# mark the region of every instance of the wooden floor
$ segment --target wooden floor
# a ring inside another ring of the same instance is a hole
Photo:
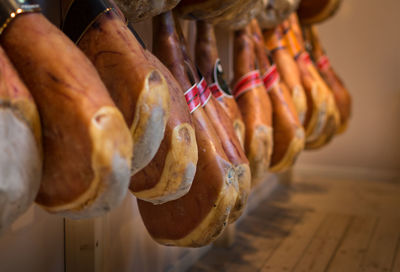
[[[336,180],[323,178],[299,176],[294,178],[290,186],[280,186],[267,201],[263,203],[237,226],[236,238],[233,246],[228,249],[213,248],[188,271],[194,272],[205,271],[232,271],[270,271],[274,272],[285,271],[392,271],[400,271],[400,182]]]

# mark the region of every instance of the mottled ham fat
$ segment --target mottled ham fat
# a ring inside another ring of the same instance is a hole
[[[288,18],[290,14],[294,12],[297,8],[301,0],[275,0],[273,1],[269,1],[265,9],[264,9],[258,14],[257,19],[262,29],[271,29],[277,27],[281,23]]]
[[[265,9],[267,1],[263,0],[242,0],[238,5],[234,5],[229,8],[216,18],[212,20],[213,23],[218,25],[223,28],[228,29],[226,28],[233,29],[242,29],[254,18],[262,11]]]
[[[255,67],[256,58],[254,48],[254,43],[251,36],[251,28],[248,26],[243,30],[236,31],[234,35],[234,84],[233,93],[235,97],[243,118],[246,125],[245,148],[246,154],[249,159],[252,177],[252,186],[263,180],[269,168],[273,145],[272,112],[272,107],[271,102],[261,79],[259,71]]]
[[[116,3],[127,17],[129,21],[134,22],[142,21],[143,20],[148,19],[161,13],[173,9],[181,0],[114,0]]]
[[[223,90],[221,85],[227,88],[227,85],[222,77],[222,70],[219,64],[215,35],[212,25],[202,21],[197,21],[197,34],[195,52],[196,50],[196,62],[200,71],[204,76],[204,81],[209,83],[214,89],[214,94],[210,99],[203,107],[214,127],[222,144],[222,146],[229,160],[235,167],[236,173],[238,177],[238,198],[235,205],[230,214],[230,222],[237,220],[243,212],[246,204],[250,189],[251,181],[251,176],[249,162],[246,156],[243,148],[235,131],[234,122],[242,121],[240,112],[233,98],[230,94],[230,90]],[[229,112],[233,115],[240,116],[240,120],[235,120],[229,116]],[[216,94],[221,94],[218,100]],[[224,104],[224,100],[229,102]]]
[[[15,17],[7,27],[0,37],[1,44],[34,97],[41,117],[43,132],[43,151],[44,157],[42,182],[36,201],[47,210],[76,218],[96,216],[108,211],[120,203],[128,191],[132,152],[132,140],[122,115],[113,102],[92,64],[76,46],[66,36],[39,13],[23,13]]]
[[[291,96],[285,83],[281,80],[276,66],[271,64],[268,59],[265,50],[262,33],[257,21],[255,19],[251,21],[252,36],[255,46],[255,53],[257,57],[258,66],[263,77],[263,82],[272,104],[273,128],[273,142],[274,142],[271,160],[270,171],[275,172],[285,171],[293,165],[301,151],[303,150],[305,141],[305,133],[297,115],[296,109]]]
[[[34,201],[40,185],[42,168],[41,126],[37,109],[31,95],[13,67],[2,48],[0,46],[0,174],[0,234],[20,216]]]
[[[307,44],[311,54],[316,63],[318,69],[323,78],[329,86],[332,91],[334,95],[335,101],[340,114],[340,126],[337,133],[343,133],[347,128],[348,124],[351,114],[351,97],[343,82],[337,74],[331,65],[328,57],[325,53],[320,40],[315,26],[305,26],[305,35]]]
[[[238,182],[234,167],[229,161],[225,154],[216,132],[202,107],[198,107],[192,114],[195,127],[199,154],[196,174],[189,192],[179,199],[159,205],[154,205],[144,201],[138,200],[139,209],[144,223],[151,236],[159,243],[169,245],[196,247],[205,245],[215,240],[227,224],[230,212],[235,204],[237,197],[237,190],[233,185]],[[193,76],[187,63],[185,64],[179,40],[175,30],[174,20],[171,11],[153,18],[153,49],[156,56],[167,66],[184,90],[190,90],[197,84],[189,78]]]
[[[220,16],[225,12],[232,8],[237,8],[242,4],[249,2],[254,0],[228,0],[230,1],[222,0],[182,0],[179,4],[176,9],[183,18],[188,19],[197,20],[212,19],[216,17]]]

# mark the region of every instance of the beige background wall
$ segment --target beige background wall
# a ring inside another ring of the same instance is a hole
[[[333,65],[346,83],[353,97],[354,103],[353,117],[348,131],[343,135],[336,138],[330,145],[323,149],[315,152],[307,152],[300,157],[299,165],[340,166],[362,168],[372,170],[396,172],[400,174],[400,31],[400,18],[399,14],[400,6],[400,1],[396,0],[373,1],[357,0],[346,0],[336,17],[329,21],[320,25],[319,29],[320,35]]]

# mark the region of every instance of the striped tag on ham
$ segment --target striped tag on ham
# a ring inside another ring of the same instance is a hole
[[[254,88],[263,84],[262,80],[261,80],[259,70],[255,70],[248,73],[239,79],[238,83],[235,86],[234,91],[233,89],[233,94],[236,99],[246,92]]]
[[[307,52],[303,52],[296,58],[298,61],[305,62],[307,64],[312,64],[312,62],[310,56]]]
[[[276,65],[272,65],[264,75],[263,80],[263,81],[268,93],[272,88],[273,86],[279,82],[280,78]]]
[[[328,57],[324,55],[318,59],[317,64],[319,70],[323,70],[330,69],[328,68],[332,65],[330,65],[330,61]]]
[[[193,113],[201,104],[201,103],[198,87],[196,84],[194,85],[184,93],[184,95],[186,99],[188,107],[189,107],[190,113]]]
[[[208,86],[207,87],[207,83],[204,78],[204,76],[197,85],[198,90],[202,107],[204,107],[207,103],[211,97],[211,92]]]
[[[219,89],[221,88],[219,88],[217,83],[214,83],[209,85],[209,88],[213,96],[218,99],[219,98],[224,96],[224,93]]]

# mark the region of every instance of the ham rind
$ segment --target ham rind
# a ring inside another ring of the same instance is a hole
[[[334,69],[331,65],[329,59],[325,53],[320,40],[315,26],[306,26],[304,34],[311,49],[311,54],[316,63],[318,70],[327,84],[328,84],[333,93],[337,107],[339,111],[340,117],[340,126],[337,132],[338,134],[343,133],[347,129],[349,120],[351,115],[351,96],[343,82],[337,74]]]
[[[42,169],[41,125],[39,115],[35,104],[31,95],[10,62],[3,49],[0,46],[0,174],[0,234],[18,218],[22,214],[27,210],[34,201],[40,185]]]
[[[252,177],[252,184],[253,186],[264,179],[270,166],[270,161],[273,148],[272,111],[272,105],[255,65],[256,60],[254,50],[254,44],[251,37],[251,29],[249,25],[243,30],[235,31],[234,42],[234,87],[233,92],[242,115],[244,122],[246,125],[245,149],[250,165]],[[248,76],[249,82],[245,81]],[[251,78],[252,74],[254,74],[254,78]]]
[[[186,195],[176,200],[159,205],[155,205],[138,199],[138,206],[144,223],[151,236],[159,243],[166,245],[193,247],[205,246],[215,240],[223,230],[227,224],[229,216],[237,198],[237,191],[233,184],[237,183],[237,177],[233,166],[226,156],[216,133],[209,119],[203,109],[199,107],[193,111],[192,115],[195,126],[199,155],[196,174],[190,190]],[[188,90],[196,84],[188,78],[190,72],[185,65],[171,11],[153,18],[153,50],[156,56],[167,66],[184,90]]]
[[[23,13],[16,16],[7,27],[0,38],[1,44],[34,97],[41,117],[43,132],[43,152],[44,156],[42,181],[36,202],[50,212],[57,213],[74,218],[83,218],[101,215],[115,207],[122,201],[128,191],[132,152],[132,140],[122,115],[113,102],[92,64],[76,46],[66,36],[39,13]]]
[[[273,116],[273,122],[274,142],[271,160],[270,172],[281,172],[290,168],[295,162],[304,147],[305,139],[305,133],[297,115],[296,109],[291,96],[284,82],[281,82],[280,77],[275,65],[271,65],[265,52],[264,43],[262,33],[257,21],[254,19],[251,23],[253,40],[255,45],[255,53],[257,57],[258,66],[263,77],[264,84],[270,98],[272,104]]]

